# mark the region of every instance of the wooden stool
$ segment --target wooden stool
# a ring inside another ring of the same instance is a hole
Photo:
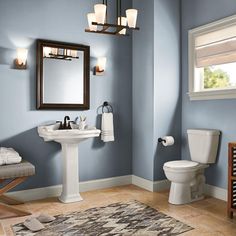
[[[12,217],[17,217],[24,216],[32,214],[31,213],[17,209],[8,205],[13,205],[22,204],[22,202],[16,200],[4,195],[5,193],[18,185],[24,181],[30,176],[34,175],[35,173],[35,167],[30,163],[26,161],[22,161],[21,163],[17,164],[6,165],[0,166],[0,183],[4,186],[0,188],[0,201],[4,203],[0,203],[0,211],[5,210],[11,213],[15,214],[15,215],[8,217],[5,216],[0,214],[0,219],[4,219]],[[6,182],[5,186],[4,182]]]

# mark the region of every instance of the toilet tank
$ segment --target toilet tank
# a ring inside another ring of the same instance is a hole
[[[216,159],[217,152],[219,140],[220,132],[219,130],[189,129],[188,131],[187,129],[189,147],[191,158],[191,160],[200,163],[206,164],[215,163]]]

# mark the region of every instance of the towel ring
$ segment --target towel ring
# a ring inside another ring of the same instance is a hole
[[[102,113],[105,113],[105,109],[106,109],[108,113],[113,113],[113,107],[106,101],[102,104],[104,105],[100,105],[97,109],[97,114],[99,114],[99,109],[102,108]]]

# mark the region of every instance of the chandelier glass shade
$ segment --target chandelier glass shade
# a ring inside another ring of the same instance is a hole
[[[136,26],[138,14],[138,10],[136,9],[128,9],[124,12],[126,12],[126,16],[122,16],[122,7],[121,0],[116,0],[116,21],[114,24],[108,23],[107,15],[108,7],[107,0],[103,0],[102,4],[95,4],[94,7],[94,12],[90,13],[87,14],[88,24],[89,28],[84,30],[86,31],[84,32],[95,33],[113,35],[118,35],[123,36],[127,35],[127,31],[132,30],[138,30],[140,29]]]

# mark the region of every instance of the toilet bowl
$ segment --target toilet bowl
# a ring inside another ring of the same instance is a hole
[[[203,192],[205,180],[204,173],[204,169],[208,167],[207,165],[203,165],[195,162],[190,161],[186,161],[173,161],[165,163],[163,168],[166,176],[169,181],[171,181],[171,185],[169,197],[169,202],[172,204],[186,204],[193,201],[199,200],[203,198]]]
[[[163,167],[166,176],[169,181],[171,181],[171,186],[169,196],[169,203],[178,205],[179,204],[186,204],[195,201],[200,200],[204,198],[204,188],[205,180],[204,171],[209,165],[209,163],[215,163],[217,151],[220,132],[217,130],[188,130],[188,137],[190,153],[192,161],[183,160],[166,162]]]

